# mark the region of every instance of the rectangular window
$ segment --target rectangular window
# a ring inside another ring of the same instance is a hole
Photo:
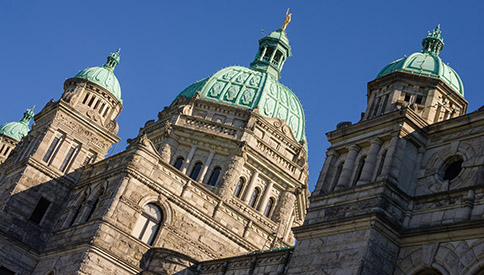
[[[411,97],[411,94],[409,93],[405,93],[404,100],[405,102],[409,102]]]
[[[84,160],[83,166],[85,166],[92,163],[96,160],[97,156],[97,154],[91,151],[89,151],[86,155],[85,162]]]
[[[52,142],[50,146],[43,159],[44,162],[48,162],[50,164],[55,156],[61,145],[65,137],[65,135],[61,134],[57,134],[57,135]]]
[[[30,217],[30,220],[38,224],[41,222],[51,202],[43,197],[41,197],[37,205],[32,213]]]
[[[67,171],[70,167],[74,161],[78,153],[80,146],[80,144],[76,142],[73,142],[64,160],[59,169],[60,170],[63,172]]]
[[[381,108],[380,114],[384,114],[386,110],[386,106],[388,101],[389,95],[390,94],[388,94],[384,96],[384,100]]]
[[[83,104],[85,104],[86,103],[88,98],[90,94],[88,93],[86,93],[86,95],[82,103]]]
[[[102,115],[105,119],[106,117],[106,116],[110,108],[109,109],[109,105],[104,111],[103,115]]]
[[[419,95],[416,97],[415,103],[418,104],[422,104],[423,102],[423,96]]]

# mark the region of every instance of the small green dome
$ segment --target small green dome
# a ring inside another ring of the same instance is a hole
[[[376,78],[380,78],[396,71],[400,71],[437,78],[442,80],[461,96],[464,96],[464,89],[463,84],[459,76],[451,67],[444,63],[438,55],[443,48],[444,45],[440,30],[440,26],[436,26],[438,27],[424,39],[422,43],[424,49],[420,52],[414,53],[409,56],[397,60],[384,67],[379,73]]]
[[[305,134],[305,120],[303,108],[299,100],[291,90],[279,82],[274,75],[265,71],[256,70],[238,66],[232,66],[223,69],[217,72],[212,76],[199,81],[191,85],[180,93],[179,96],[193,97],[198,90],[201,98],[251,110],[259,106],[259,113],[266,117],[284,119],[291,129],[297,141],[301,141],[306,139]]]
[[[116,66],[119,62],[120,58],[119,54],[120,50],[116,52],[110,54],[107,58],[107,63],[101,67],[93,67],[87,68],[81,71],[75,75],[75,78],[79,78],[86,79],[95,83],[105,88],[109,91],[122,103],[121,94],[121,90],[119,82],[113,71]]]
[[[24,114],[24,116],[20,121],[16,122],[11,122],[4,124],[0,126],[0,134],[2,134],[10,137],[18,141],[20,141],[23,137],[27,135],[30,130],[29,125],[30,122],[34,115],[33,111],[34,107],[31,107],[33,108],[27,110]]]

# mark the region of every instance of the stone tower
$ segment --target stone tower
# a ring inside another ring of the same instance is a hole
[[[312,194],[308,214],[303,226],[294,229],[298,242],[289,265],[288,274],[469,274],[477,274],[480,259],[484,252],[482,248],[482,227],[484,203],[482,199],[484,172],[483,167],[484,109],[466,115],[467,103],[461,81],[457,73],[440,59],[439,54],[444,45],[439,26],[422,41],[423,51],[388,64],[368,86],[368,108],[358,123],[343,122],[337,125],[337,129],[326,134],[331,145],[326,154],[326,158],[315,190]]]
[[[35,126],[0,168],[1,177],[0,266],[19,274],[107,274],[172,273],[189,268],[194,269],[199,261],[216,259],[266,249],[272,249],[294,245],[295,240],[290,227],[302,225],[308,202],[307,182],[308,178],[304,112],[298,99],[292,91],[278,81],[284,63],[292,53],[285,30],[280,29],[261,39],[258,52],[250,68],[235,66],[222,69],[210,77],[194,83],[180,93],[172,104],[159,113],[157,119],[148,121],[123,152],[105,158],[109,148],[118,141],[116,119],[122,109],[121,90],[113,71],[119,60],[119,51],[110,55],[105,66],[85,69],[65,82],[61,100],[49,102],[35,118]]]
[[[29,125],[34,115],[33,111],[34,107],[33,107],[25,112],[23,117],[20,121],[16,122],[10,122],[0,126],[0,164],[4,162],[7,158],[14,150],[17,145],[23,137],[27,135],[30,130]]]
[[[114,67],[119,63],[119,53],[112,53],[104,66],[85,69],[74,77],[65,81],[64,92],[58,101],[50,101],[35,117],[35,123],[31,131],[22,140],[0,168],[0,206],[1,212],[0,231],[2,236],[0,257],[2,266],[8,266],[19,274],[30,274],[42,257],[44,251],[60,251],[57,249],[49,250],[52,243],[53,233],[57,231],[61,223],[60,218],[73,189],[79,181],[83,168],[97,160],[103,159],[111,145],[118,142],[116,117],[122,109],[119,84],[113,73]],[[33,110],[28,110],[21,122],[28,131],[28,122],[33,116]]]

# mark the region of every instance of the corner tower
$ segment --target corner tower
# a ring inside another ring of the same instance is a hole
[[[51,100],[35,117],[35,123],[30,131],[20,142],[8,159],[0,167],[0,206],[2,217],[0,224],[0,234],[10,247],[30,247],[32,252],[22,252],[30,261],[16,264],[16,259],[11,259],[11,255],[2,254],[0,257],[15,264],[24,265],[25,270],[30,270],[30,264],[35,263],[39,254],[45,247],[49,236],[55,228],[60,216],[61,211],[69,198],[70,192],[80,177],[84,167],[104,158],[111,146],[120,140],[117,136],[118,126],[116,119],[122,108],[119,83],[112,71],[119,61],[119,51],[108,56],[108,61],[104,66],[85,69],[72,78],[66,80],[64,84],[64,92],[58,101]],[[15,124],[13,128],[6,124],[3,130],[14,129],[18,138],[27,133],[29,120],[33,117],[33,110],[28,110],[21,122]]]
[[[443,62],[439,55],[444,46],[440,25],[439,25],[424,38],[422,42],[423,50],[390,63],[380,71],[375,80],[368,83],[368,104],[363,119],[367,120],[401,108],[410,107],[423,119],[429,124],[460,116],[466,113],[468,103],[464,98],[464,87],[459,75],[448,65]]]
[[[478,269],[478,257],[470,256],[471,244],[481,242],[483,201],[477,199],[482,190],[482,141],[484,137],[484,109],[466,115],[467,103],[463,96],[463,86],[458,74],[440,59],[439,54],[444,45],[439,26],[423,40],[423,51],[391,63],[380,72],[375,80],[368,83],[368,106],[360,121],[354,124],[347,122],[340,122],[334,130],[326,134],[330,144],[316,187],[311,197],[307,217],[303,225],[294,229],[298,242],[289,266],[288,274],[314,273],[341,274],[461,274]],[[451,257],[448,251],[459,251]]]
[[[27,135],[30,130],[29,126],[30,122],[34,116],[34,105],[31,109],[27,109],[24,113],[23,117],[20,121],[7,123],[0,126],[0,164],[4,162],[7,157],[12,153],[17,145],[22,139],[23,137]]]

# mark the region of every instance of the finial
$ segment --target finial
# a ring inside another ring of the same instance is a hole
[[[439,23],[432,32],[428,32],[428,33],[427,37],[423,39],[422,44],[423,48],[422,52],[427,53],[434,55],[438,55],[441,50],[443,49],[444,45],[443,39],[441,34],[440,25]]]
[[[111,71],[113,71],[117,64],[118,66],[120,59],[120,54],[119,54],[121,49],[119,48],[115,53],[111,53],[107,58],[107,62],[105,63],[103,67]]]
[[[35,113],[34,112],[35,104],[31,109],[27,109],[25,113],[24,111],[23,117],[20,121],[20,122],[25,124],[28,125],[33,117],[34,117]]]
[[[289,7],[286,12],[286,16],[285,16],[283,24],[281,28],[281,29],[285,31],[287,27],[287,26],[291,20],[292,13],[289,13]]]

